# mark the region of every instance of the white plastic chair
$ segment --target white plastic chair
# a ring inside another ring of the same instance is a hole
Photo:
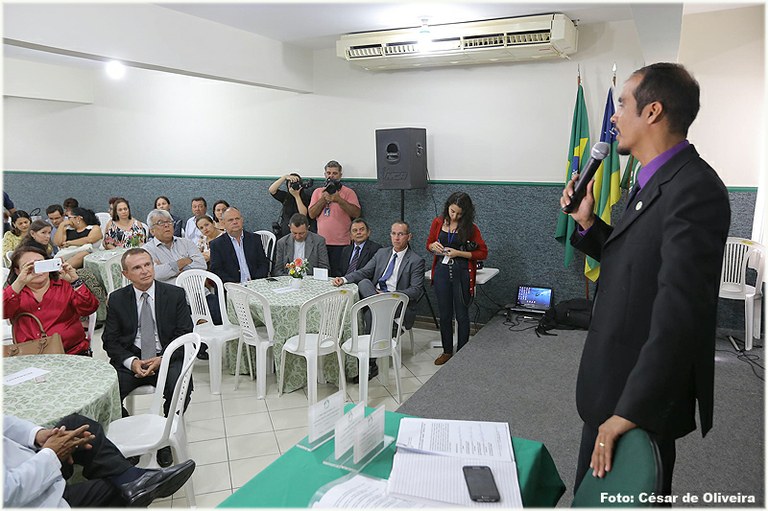
[[[128,285],[128,280],[122,273],[122,262],[121,264],[122,254],[116,254],[108,259],[106,262],[106,268],[107,278],[105,284],[107,296],[119,287],[118,286],[114,280],[115,265],[121,273],[120,283],[119,288]]]
[[[224,287],[220,278],[213,273],[205,270],[192,269],[182,272],[175,281],[176,285],[184,289],[191,309],[194,332],[199,333],[203,341],[208,347],[211,394],[220,394],[221,390],[222,366],[222,356],[224,345],[227,342],[240,339],[242,329],[236,325],[232,325],[227,315],[227,310],[224,299]],[[223,325],[214,325],[206,299],[206,279],[214,282]],[[206,323],[198,323],[203,319]]]
[[[111,215],[106,212],[100,212],[95,214],[99,221],[101,230],[103,235],[106,236],[106,226],[111,219]],[[103,249],[103,236],[102,239],[94,244],[94,250],[99,250]]]
[[[265,254],[270,264],[270,273],[271,275],[274,254],[276,249],[276,243],[277,239],[275,234],[270,231],[262,230],[258,230],[253,233],[259,235],[260,235],[263,248],[264,248]]]
[[[156,390],[156,387],[151,385],[144,385],[136,388],[127,395],[124,401],[125,410],[126,409],[130,415],[134,415],[135,406],[135,402],[134,397],[138,395],[147,395],[154,394]]]
[[[401,391],[400,368],[401,357],[399,346],[399,340],[402,330],[398,326],[402,323],[409,300],[407,295],[395,292],[374,295],[357,302],[351,308],[352,322],[352,337],[342,344],[342,350],[348,354],[357,358],[359,362],[359,402],[367,402],[369,362],[370,357],[376,358],[392,357],[396,379],[397,397],[398,404],[402,401]],[[371,314],[371,334],[359,335],[359,313],[363,307],[369,307]],[[397,315],[397,309],[401,305],[401,311]],[[396,333],[393,338],[393,326]]]
[[[255,378],[250,353],[250,346],[256,347],[257,353],[256,362],[257,368],[256,374],[257,382],[257,399],[264,399],[266,394],[266,376],[268,368],[267,362],[268,358],[268,349],[274,345],[274,329],[271,314],[270,305],[266,297],[255,291],[239,284],[227,282],[224,286],[232,303],[242,331],[238,346],[235,375],[235,391],[239,385],[241,356],[243,345],[247,345],[247,355],[251,379]],[[265,325],[261,327],[255,327],[249,304],[251,300],[258,302],[262,307]]]
[[[745,304],[745,350],[751,350],[753,346],[753,338],[760,338],[761,329],[762,286],[766,252],[765,247],[757,242],[741,238],[729,237],[726,243],[722,267],[719,297],[734,300],[743,300]],[[752,269],[756,274],[754,285],[747,284],[748,270]]]
[[[110,423],[107,436],[117,447],[125,457],[137,456],[141,455],[140,467],[157,468],[154,454],[158,449],[170,445],[174,453],[174,459],[178,462],[189,460],[184,414],[184,403],[192,374],[192,369],[202,341],[197,333],[189,333],[177,338],[166,348],[160,367],[156,389],[149,412],[145,414],[135,415],[119,419]],[[167,377],[171,358],[175,351],[181,347],[184,351],[182,369],[175,386],[168,416],[163,417],[163,391]],[[195,495],[191,476],[184,486],[189,507],[195,507]]]
[[[282,347],[281,360],[278,388],[279,396],[282,392],[285,370],[285,352],[304,357],[307,362],[307,383],[309,404],[315,404],[317,400],[317,378],[318,364],[322,356],[333,353],[337,355],[339,367],[339,387],[346,394],[346,385],[344,367],[340,344],[342,329],[352,295],[349,290],[341,289],[336,289],[315,297],[302,304],[299,313],[299,334],[288,339]],[[314,307],[318,307],[320,315],[318,333],[307,333],[307,321],[309,312]]]
[[[10,268],[11,264],[11,257],[14,251],[10,250],[5,253],[3,262],[7,268]]]

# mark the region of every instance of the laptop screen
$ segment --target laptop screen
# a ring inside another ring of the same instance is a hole
[[[552,293],[552,289],[550,288],[526,286],[519,286],[518,289],[517,306],[534,310],[546,310],[551,307]]]

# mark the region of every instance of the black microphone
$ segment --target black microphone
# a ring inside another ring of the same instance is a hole
[[[610,150],[610,145],[605,142],[598,142],[591,148],[590,158],[582,170],[574,186],[574,191],[570,198],[571,202],[562,208],[563,213],[570,213],[577,209],[581,201],[586,194],[587,185],[594,176],[601,163],[607,156]]]

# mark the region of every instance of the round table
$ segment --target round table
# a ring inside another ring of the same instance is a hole
[[[299,312],[301,305],[310,299],[336,288],[329,281],[319,280],[308,277],[301,280],[300,288],[285,292],[279,291],[290,286],[295,279],[289,276],[281,276],[272,281],[260,279],[247,282],[245,286],[264,295],[269,302],[275,333],[275,344],[273,351],[277,371],[279,371],[283,344],[291,337],[299,333]],[[306,359],[289,353],[285,363],[284,392],[291,392],[306,386]],[[338,383],[338,363],[335,357],[325,356],[323,364],[323,371],[327,381]],[[225,357],[230,368],[234,374],[237,347],[237,343],[228,343]],[[346,356],[345,361],[345,373],[351,377],[358,375],[357,358]],[[252,316],[257,324],[263,324],[263,313],[261,305],[251,300],[250,307]],[[307,327],[310,332],[317,328],[319,323],[319,314],[315,311],[309,311]],[[351,317],[348,311],[343,327],[342,342],[351,336]],[[353,303],[358,300],[356,284],[346,284],[340,288],[353,290]],[[228,317],[234,324],[238,323],[231,304],[228,299]],[[248,364],[245,360],[241,365],[241,371],[248,372]],[[255,358],[253,362],[255,368]]]
[[[52,427],[62,418],[74,413],[80,414],[96,420],[106,429],[111,421],[121,418],[121,404],[116,370],[109,363],[89,357],[73,355],[33,355],[3,358],[4,377],[31,367],[51,371],[43,375],[44,381],[29,380],[16,385],[3,385],[3,412],[24,419],[41,426]]]

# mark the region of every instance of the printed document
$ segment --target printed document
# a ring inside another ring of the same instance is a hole
[[[406,449],[412,451],[439,455],[468,457],[485,460],[514,461],[510,431],[507,423],[472,421],[407,418],[403,418],[400,423],[397,441],[397,450]]]

